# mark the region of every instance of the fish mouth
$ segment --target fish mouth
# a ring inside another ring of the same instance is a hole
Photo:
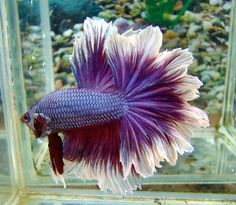
[[[20,121],[24,124],[30,129],[34,132],[35,136],[37,137],[36,131],[34,127],[32,126],[30,122],[30,118],[28,113],[23,114],[20,118]]]
[[[21,122],[25,124],[29,123],[30,121],[30,116],[28,112],[24,113],[20,118]]]

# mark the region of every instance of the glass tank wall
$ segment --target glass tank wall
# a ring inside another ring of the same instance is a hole
[[[10,147],[8,137],[7,126],[6,128],[5,123],[7,123],[4,119],[6,112],[4,104],[3,106],[5,94],[4,85],[3,72],[6,70],[4,69],[5,63],[5,57],[3,53],[3,50],[4,40],[6,40],[2,34],[2,31],[4,31],[4,27],[3,22],[4,22],[3,13],[2,9],[0,12],[0,28],[1,32],[0,37],[0,204],[4,201],[8,201],[8,200],[14,192],[13,187],[11,176],[11,172],[10,167],[11,162],[10,161]]]
[[[236,123],[235,113],[236,107],[236,70],[235,66],[236,46],[235,29],[236,15],[235,1],[211,1],[201,0],[197,1],[185,0],[176,1],[138,0],[121,0],[117,1],[107,0],[68,0],[64,1],[50,0],[0,0],[1,4],[0,12],[1,22],[0,52],[1,56],[0,73],[1,85],[0,94],[0,142],[0,168],[0,202],[7,202],[8,196],[15,196],[14,203],[23,204],[40,204],[41,197],[46,197],[49,204],[63,203],[64,197],[67,202],[83,201],[84,203],[107,204],[130,204],[138,202],[148,204],[155,204],[169,197],[173,199],[198,200],[202,197],[206,200],[212,198],[215,204],[224,199],[234,200],[236,191],[231,184],[236,182],[235,174],[236,170],[236,133],[235,129]],[[195,149],[193,153],[180,155],[176,166],[172,167],[165,162],[162,169],[157,169],[156,175],[143,180],[143,189],[128,197],[124,201],[111,195],[102,193],[97,189],[96,182],[90,181],[85,182],[70,176],[65,178],[68,187],[65,191],[60,184],[56,185],[51,178],[49,168],[49,159],[47,139],[39,143],[28,129],[19,122],[19,116],[44,95],[55,89],[61,89],[75,86],[75,80],[71,72],[71,66],[69,59],[73,49],[73,41],[75,37],[80,37],[83,32],[83,21],[87,16],[113,21],[120,17],[127,19],[132,27],[136,29],[145,27],[149,25],[159,25],[164,35],[163,44],[163,49],[188,48],[193,53],[194,61],[189,70],[190,74],[198,76],[204,84],[200,89],[200,97],[192,103],[208,112],[211,124],[210,128],[195,130],[192,139],[192,143]],[[203,197],[202,192],[210,194]],[[219,194],[213,197],[211,193]],[[88,200],[85,203],[83,196]],[[9,195],[4,194],[9,190]],[[15,190],[19,191],[17,196]]]

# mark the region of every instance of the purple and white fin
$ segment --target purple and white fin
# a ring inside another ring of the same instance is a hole
[[[198,89],[202,84],[198,78],[187,74],[188,67],[192,62],[192,55],[188,50],[176,49],[172,51],[159,52],[162,42],[162,33],[158,27],[150,26],[140,32],[129,35],[112,34],[106,44],[106,51],[109,64],[112,70],[115,84],[120,91],[125,94],[128,105],[128,110],[121,121],[120,136],[120,159],[123,168],[124,178],[129,176],[132,166],[140,176],[147,177],[152,175],[155,171],[155,167],[161,167],[161,161],[167,161],[172,165],[176,165],[177,153],[192,152],[193,148],[189,142],[193,127],[196,128],[209,126],[208,118],[205,112],[190,105],[188,101],[198,97]]]
[[[66,188],[66,185],[63,175],[57,173],[56,175],[52,168],[51,166],[50,168],[51,174],[54,182],[57,184],[59,183],[57,182],[61,182],[64,188]]]
[[[122,165],[120,162],[120,121],[114,121],[104,125],[96,126],[85,127],[67,131],[64,134],[65,136],[63,144],[63,148],[65,167],[65,173],[73,174],[81,179],[88,180],[98,180],[98,184],[101,190],[106,191],[111,191],[115,193],[126,193],[131,192],[139,187],[140,189],[140,182],[139,175],[135,172],[134,167],[125,179],[123,176],[124,175]]]
[[[109,65],[108,66],[105,50],[105,44],[106,40],[110,34],[117,33],[117,28],[111,25],[111,23],[107,23],[103,20],[94,20],[87,18],[84,23],[84,35],[79,39],[75,39],[74,47],[74,51],[70,59],[72,64],[72,70],[76,79],[77,84],[79,88],[84,88],[95,89],[101,91],[114,91],[114,84],[112,78],[112,74]]]
[[[65,170],[83,179],[97,179],[101,190],[110,190],[114,192],[124,193],[131,192],[140,186],[140,177],[148,177],[153,175],[157,167],[161,167],[161,161],[168,161],[172,166],[176,164],[178,153],[192,152],[193,148],[189,141],[193,128],[205,127],[209,126],[208,118],[205,112],[187,103],[199,96],[198,88],[203,84],[198,78],[187,74],[188,67],[192,62],[192,54],[187,50],[177,49],[170,51],[159,52],[162,42],[162,34],[159,28],[150,26],[143,30],[134,31],[131,29],[119,35],[116,27],[101,21],[87,19],[84,26],[85,36],[75,43],[75,50],[71,59],[75,76],[79,87],[95,89],[102,91],[112,91],[117,90],[124,94],[128,107],[127,111],[120,121],[104,125],[67,131],[65,135],[63,152],[66,163]]]

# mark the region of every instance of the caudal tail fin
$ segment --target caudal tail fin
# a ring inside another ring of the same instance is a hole
[[[75,76],[79,87],[92,89],[104,92],[117,92],[117,88],[124,95],[127,102],[127,110],[121,120],[97,126],[80,128],[65,132],[63,148],[64,157],[67,161],[66,167],[69,173],[74,173],[81,179],[97,179],[100,189],[124,193],[137,189],[140,185],[140,176],[147,177],[153,175],[156,167],[161,167],[160,162],[165,160],[173,166],[176,162],[178,153],[190,152],[194,149],[189,142],[192,128],[208,126],[208,118],[204,111],[192,106],[187,102],[198,97],[198,89],[202,84],[197,78],[187,74],[187,70],[192,61],[192,55],[187,50],[177,49],[159,53],[162,42],[162,34],[158,27],[149,27],[143,30],[134,31],[129,30],[120,35],[127,27],[121,22],[117,22],[118,29],[104,21],[86,19],[84,29],[85,36],[75,42],[75,50],[71,59]]]
[[[174,166],[177,159],[177,153],[192,152],[193,148],[189,142],[189,138],[193,128],[203,127],[207,127],[209,124],[208,118],[205,112],[191,105],[187,102],[198,97],[198,89],[202,84],[198,78],[187,74],[188,67],[192,62],[193,57],[187,49],[176,49],[172,51],[166,51],[159,53],[160,48],[162,44],[162,34],[158,27],[151,26],[137,33],[128,32],[122,35],[117,34],[111,36],[106,44],[106,51],[108,62],[112,71],[115,84],[118,88],[126,97],[128,105],[128,109],[121,122],[120,141],[120,159],[123,169],[124,178],[130,175],[133,168],[140,176],[147,177],[152,175],[155,171],[155,167],[161,167],[160,162],[165,160]]]

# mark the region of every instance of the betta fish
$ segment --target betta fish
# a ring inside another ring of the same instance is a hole
[[[144,29],[135,30],[129,29],[124,31],[122,24],[107,23],[103,20],[95,20],[87,18],[84,23],[84,33],[80,39],[75,39],[73,52],[70,59],[77,86],[76,88],[61,89],[47,94],[36,103],[21,117],[21,121],[33,130],[37,138],[48,136],[48,143],[50,158],[50,165],[54,180],[64,182],[63,173],[72,174],[81,179],[98,180],[98,185],[102,191],[111,191],[115,193],[129,193],[141,187],[141,177],[149,177],[153,175],[157,168],[162,167],[161,162],[166,161],[171,165],[175,165],[178,153],[182,155],[185,152],[192,152],[193,148],[189,141],[194,128],[206,127],[210,124],[206,113],[188,103],[199,96],[198,88],[203,84],[197,77],[187,74],[188,68],[193,60],[192,54],[186,49],[178,49],[160,52],[162,41],[162,34],[159,27],[149,26]],[[123,28],[118,28],[121,24]],[[63,135],[63,139],[59,135]]]

